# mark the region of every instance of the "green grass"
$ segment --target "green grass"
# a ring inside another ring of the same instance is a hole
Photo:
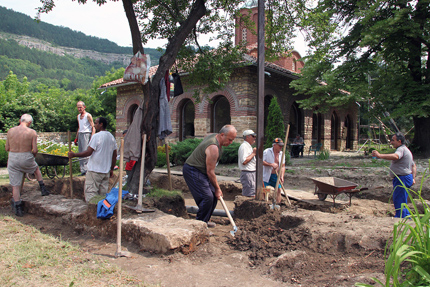
[[[287,174],[295,174],[296,172],[296,170],[290,169],[286,169],[285,172]]]
[[[146,197],[150,197],[159,198],[166,196],[168,197],[172,197],[177,196],[177,195],[182,196],[182,192],[178,190],[174,190],[170,191],[165,189],[157,188],[154,187],[151,191],[151,192],[146,195]]]
[[[364,161],[359,165],[362,167],[388,167],[391,163],[391,162],[387,160],[375,159],[371,159],[371,162],[364,162]]]
[[[141,281],[129,275],[116,266],[111,264],[107,261],[82,250],[80,248],[69,243],[41,233],[36,229],[30,226],[25,225],[8,216],[0,216],[0,254],[3,254],[0,258],[0,286],[145,286]]]

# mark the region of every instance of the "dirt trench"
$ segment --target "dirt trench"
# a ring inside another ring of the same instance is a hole
[[[176,253],[160,256],[138,249],[132,244],[127,244],[128,250],[132,251],[135,257],[132,266],[125,260],[118,260],[114,263],[141,275],[141,278],[153,282],[162,282],[162,286],[176,286],[181,279],[193,286],[204,283],[208,286],[217,286],[241,282],[251,286],[269,285],[274,286],[351,286],[357,282],[372,283],[370,277],[382,278],[384,265],[383,254],[385,245],[390,235],[390,229],[394,222],[392,218],[392,206],[389,202],[389,182],[384,182],[378,174],[363,176],[354,171],[345,176],[353,180],[366,180],[370,183],[384,185],[384,188],[375,192],[364,192],[354,199],[351,207],[340,205],[334,207],[329,203],[316,207],[304,202],[292,201],[292,206],[281,206],[281,211],[273,211],[267,203],[240,199],[240,185],[235,182],[222,182],[225,201],[235,206],[235,220],[239,229],[234,238],[229,235],[231,228],[228,219],[221,217],[213,217],[213,221],[217,223],[208,242],[196,247],[191,253]],[[34,215],[25,216],[21,220],[38,228],[43,232],[69,239],[96,254],[110,254],[114,244],[114,224],[95,219],[95,212],[90,208],[86,217],[81,220],[82,225],[70,226],[59,219],[51,218],[48,226],[45,218]],[[164,212],[192,219],[194,215],[182,212],[186,203],[191,197],[183,178],[179,176],[172,176],[173,189],[183,190],[185,200],[170,200],[155,202],[147,201],[145,206],[159,208]],[[309,180],[310,172],[286,175],[286,184],[292,187],[297,186],[311,192],[313,187]],[[55,194],[69,195],[69,179],[62,180],[46,180],[46,185]],[[9,203],[11,191],[10,186],[1,186],[0,205],[2,214],[11,215]],[[167,175],[153,174],[150,178],[152,184],[164,188],[168,187]],[[74,198],[83,199],[83,177],[74,178]],[[81,226],[90,224],[106,231],[100,233]],[[26,183],[24,189],[38,189],[37,183]],[[148,269],[140,266],[159,266],[164,269]],[[317,176],[330,175],[328,171],[322,170]],[[225,271],[234,268],[235,274],[227,275]],[[169,278],[166,274],[176,273],[176,278]],[[330,176],[338,176],[336,169]],[[230,280],[219,281],[222,276]],[[213,265],[216,261],[217,269]]]

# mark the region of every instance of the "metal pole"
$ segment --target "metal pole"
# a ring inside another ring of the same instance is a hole
[[[73,176],[72,161],[73,160],[69,159],[69,163],[70,181],[70,198],[73,198]],[[68,144],[69,152],[71,152],[71,137],[70,130],[68,130]]]
[[[264,0],[258,0],[258,57],[257,61],[258,77],[257,109],[257,153],[256,162],[257,166],[256,171],[256,199],[261,200],[263,199],[262,186],[263,188],[263,162],[264,138],[264,95],[265,85],[264,81],[265,45],[265,36],[264,32],[265,22],[265,11]]]

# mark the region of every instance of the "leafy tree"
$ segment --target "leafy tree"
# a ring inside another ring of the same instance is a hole
[[[265,148],[271,147],[272,143],[275,138],[279,138],[283,139],[285,136],[285,131],[284,120],[281,109],[277,101],[277,97],[273,97],[271,100],[268,111],[267,124],[265,128]]]
[[[239,10],[250,1],[240,0],[168,0],[164,1],[152,0],[122,0],[132,36],[134,54],[138,52],[144,53],[142,41],[159,38],[168,39],[164,52],[159,61],[158,68],[150,83],[142,88],[144,96],[144,114],[142,118],[142,131],[148,135],[149,141],[146,146],[145,171],[147,175],[152,172],[156,162],[157,128],[159,84],[167,71],[174,65],[178,55],[186,58],[182,63],[194,63],[194,65],[183,65],[190,72],[190,78],[198,77],[200,86],[205,85],[201,92],[206,93],[222,88],[232,72],[233,63],[243,59],[239,58],[244,50],[243,46],[235,46],[232,42],[235,25],[235,17],[238,16],[240,22],[246,25],[254,25],[248,15],[240,15]],[[266,38],[270,48],[266,53],[281,54],[291,49],[292,33],[294,23],[286,21],[283,9],[291,4],[286,2],[282,4],[272,3],[271,12],[266,15],[268,27],[271,31]],[[209,56],[208,49],[203,49],[199,43],[199,36],[215,32],[211,40],[218,40],[221,44]],[[49,12],[55,5],[55,0],[41,0],[43,6],[39,8],[39,12]],[[108,0],[92,0],[100,5],[106,3]],[[131,183],[137,185],[135,177],[131,177]],[[136,164],[133,172],[137,172],[140,165]],[[137,20],[141,23],[142,39]],[[197,55],[190,47],[197,47]],[[77,0],[81,3],[86,3],[88,0]],[[229,55],[237,55],[236,61]],[[205,64],[199,64],[199,59],[203,60]]]
[[[299,22],[310,31],[307,37],[313,53],[306,61],[301,77],[292,83],[299,93],[313,95],[308,99],[301,101],[302,106],[309,109],[316,106],[324,107],[341,106],[354,101],[370,101],[373,105],[373,112],[380,115],[385,111],[389,111],[392,117],[412,117],[415,127],[415,135],[412,143],[420,147],[422,154],[430,156],[430,133],[428,129],[430,122],[430,99],[429,95],[430,81],[429,51],[430,45],[430,2],[422,0],[412,1],[361,1],[355,0],[349,1],[325,0],[312,7],[303,6],[304,13]],[[326,83],[321,86],[321,81]]]

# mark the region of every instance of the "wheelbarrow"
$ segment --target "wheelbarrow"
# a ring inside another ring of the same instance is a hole
[[[51,179],[55,178],[55,177],[59,178],[63,178],[66,173],[66,168],[69,164],[69,158],[65,156],[54,155],[50,154],[42,153],[37,153],[35,159],[36,163],[38,164],[41,171],[44,169],[47,176]],[[35,180],[33,175],[27,174],[27,178],[30,180]]]
[[[345,180],[333,177],[319,177],[315,178],[311,178],[315,184],[315,193],[318,197],[319,200],[324,201],[328,195],[333,199],[333,206],[335,206],[335,199],[339,194],[344,193],[349,197],[349,206],[351,206],[351,199],[354,194],[363,190],[367,190],[369,188],[357,188],[358,184]]]

